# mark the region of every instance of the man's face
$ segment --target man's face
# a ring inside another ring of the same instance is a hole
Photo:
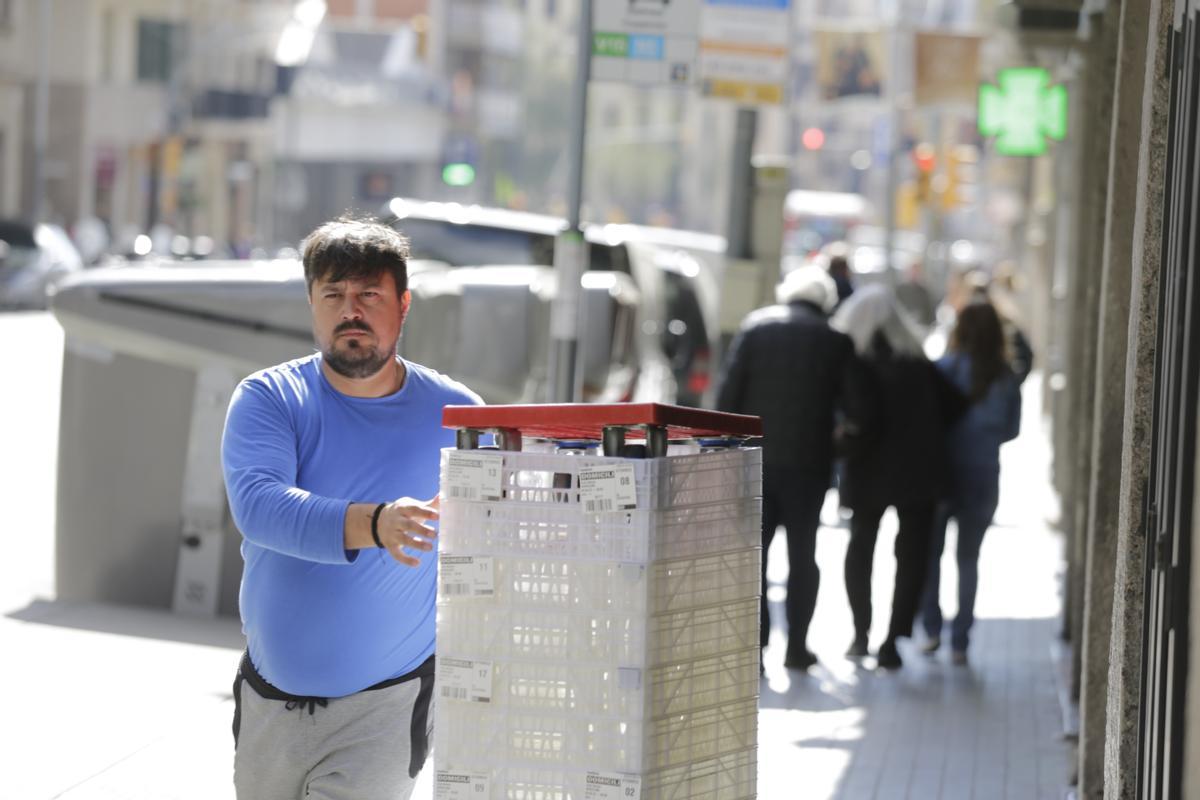
[[[370,279],[330,282],[315,280],[310,291],[310,303],[312,307],[314,337],[326,363],[337,373],[349,378],[364,378],[375,374],[395,357],[397,344],[410,300],[410,293],[399,294],[391,272],[382,271]]]

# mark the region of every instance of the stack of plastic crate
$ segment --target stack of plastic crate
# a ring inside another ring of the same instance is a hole
[[[443,452],[438,609],[438,688],[435,704],[436,797],[443,800],[741,800],[755,797],[759,641],[761,450],[728,448],[649,459],[608,458],[580,453],[467,450]]]

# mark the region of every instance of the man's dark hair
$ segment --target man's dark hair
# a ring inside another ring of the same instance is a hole
[[[313,283],[318,279],[328,282],[373,278],[384,272],[393,274],[398,295],[407,291],[407,263],[410,256],[409,240],[397,231],[375,219],[344,216],[319,226],[300,243],[307,289],[311,293]]]

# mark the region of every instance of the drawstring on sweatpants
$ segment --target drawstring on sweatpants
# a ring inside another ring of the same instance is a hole
[[[320,706],[325,709],[328,705],[328,699],[319,697],[299,697],[288,700],[285,704],[285,709],[289,711],[297,709],[307,707],[310,716],[314,716],[316,706]]]

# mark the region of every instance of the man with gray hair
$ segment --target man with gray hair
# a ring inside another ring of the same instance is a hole
[[[839,301],[836,283],[821,266],[809,265],[791,271],[776,291],[779,304],[754,311],[743,322],[726,355],[716,406],[723,411],[761,416],[763,423],[764,480],[762,513],[763,595],[761,610],[760,646],[767,647],[770,623],[766,592],[767,551],[779,525],[786,531],[789,559],[786,610],[788,632],[785,666],[804,671],[815,664],[817,659],[805,642],[817,598],[820,576],[815,558],[816,538],[822,505],[829,486],[834,455],[835,409],[855,352],[850,338],[828,326],[827,315]]]
[[[224,474],[232,515],[243,536],[244,571],[239,604],[248,645],[234,684],[235,785],[239,799],[405,800],[428,753],[434,671],[436,560],[433,556],[441,447],[453,446],[453,436],[440,422],[444,405],[481,403],[472,391],[432,370],[398,357],[397,345],[412,298],[407,286],[408,242],[401,234],[377,222],[343,219],[320,226],[301,246],[317,353],[257,372],[241,382],[231,401],[221,446]]]

